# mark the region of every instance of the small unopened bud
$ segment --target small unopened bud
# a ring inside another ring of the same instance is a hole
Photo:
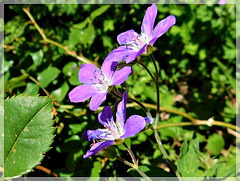
[[[147,45],[147,55],[150,55],[153,51],[153,47],[151,45]]]

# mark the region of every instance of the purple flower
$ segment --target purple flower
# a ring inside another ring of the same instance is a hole
[[[71,102],[83,102],[92,97],[90,103],[90,108],[91,110],[96,111],[101,104],[106,98],[108,91],[109,86],[118,85],[122,84],[127,78],[132,71],[132,67],[124,67],[120,69],[115,71],[115,70],[117,63],[115,62],[108,62],[104,61],[100,71],[95,65],[91,64],[83,64],[80,69],[78,74],[80,82],[84,84],[79,86],[78,86],[73,89],[69,94],[69,98]]]
[[[147,53],[147,46],[149,45],[153,46],[153,45],[157,39],[165,33],[169,28],[175,24],[176,20],[175,16],[171,15],[164,19],[160,21],[154,29],[153,28],[155,20],[157,13],[157,9],[156,4],[152,4],[147,10],[144,17],[141,28],[141,33],[140,35],[136,32],[133,30],[129,30],[118,35],[117,39],[118,43],[123,46],[121,46],[111,52],[109,58],[107,56],[106,60],[109,61],[114,61],[125,60],[127,64],[128,63],[132,61],[137,57],[143,53]]]
[[[101,150],[120,141],[121,142],[125,138],[133,136],[140,132],[146,125],[145,119],[142,117],[137,115],[133,115],[129,117],[125,124],[126,114],[126,113],[127,91],[126,93],[125,91],[123,95],[123,100],[119,103],[116,115],[117,125],[115,124],[110,106],[105,107],[102,112],[98,115],[98,119],[101,124],[105,127],[105,129],[89,130],[84,135],[85,139],[89,140],[90,141],[94,139],[100,140],[100,141],[94,144],[91,148],[91,149],[82,157],[87,158],[96,154]]]
[[[219,0],[218,3],[219,5],[223,5],[227,3],[227,0]]]

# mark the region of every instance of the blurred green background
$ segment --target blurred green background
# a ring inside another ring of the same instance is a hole
[[[81,158],[90,147],[90,143],[81,138],[84,131],[88,129],[102,128],[97,119],[97,112],[91,112],[88,107],[89,101],[76,104],[69,101],[68,94],[75,86],[79,85],[78,72],[80,67],[83,62],[70,54],[79,56],[90,60],[100,65],[108,54],[118,46],[117,35],[130,29],[140,33],[141,23],[148,5],[144,4],[124,5],[62,4],[28,5],[5,5],[4,44],[5,51],[4,62],[4,97],[22,94],[47,96],[38,83],[56,100],[55,105],[58,114],[55,121],[56,133],[51,149],[46,155],[41,165],[61,176],[76,176],[80,177],[101,176],[132,176],[127,171],[129,167],[116,160],[99,156],[86,159]],[[236,5],[228,4],[221,6],[217,5],[195,4],[189,5],[159,4],[156,23],[171,14],[176,16],[176,24],[155,43],[153,55],[160,64],[161,83],[160,88],[161,96],[160,107],[181,111],[201,120],[207,120],[212,117],[224,123],[236,124],[236,81],[235,77],[236,53]],[[234,176],[236,171],[236,138],[226,127],[212,126],[200,126],[166,127],[159,130],[164,146],[173,162],[178,161],[180,149],[184,140],[191,140],[195,131],[200,143],[200,159],[197,176]],[[140,159],[140,163],[153,166],[152,170],[161,168],[169,171],[169,167],[157,147],[152,131],[145,131],[126,141]],[[156,105],[156,90],[150,76],[138,65],[134,65],[132,74],[127,81],[130,96],[135,98],[142,102]],[[160,124],[191,122],[182,115],[167,113],[161,115],[163,120]],[[47,38],[59,43],[63,47],[50,42],[45,42],[23,9],[29,9],[32,16],[36,21]],[[146,116],[139,107],[128,107],[127,115],[137,114]],[[138,59],[144,62],[151,71],[155,73],[153,65],[147,56],[142,56]],[[26,176],[51,176],[37,168]],[[118,146],[119,155],[129,160],[129,156],[122,146]],[[115,98],[109,95],[102,106],[115,104]],[[150,109],[154,116],[155,111]],[[68,49],[68,54],[63,48]]]

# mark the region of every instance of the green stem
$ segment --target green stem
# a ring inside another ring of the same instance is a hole
[[[158,146],[160,149],[162,153],[164,158],[167,159],[168,162],[171,167],[176,175],[180,181],[184,181],[183,180],[180,174],[175,166],[170,160],[170,159],[163,146],[159,135],[157,129],[154,129],[154,133]]]
[[[157,130],[159,118],[160,118],[160,101],[159,84],[159,73],[155,58],[154,57],[151,53],[149,56],[153,63],[155,68],[156,74],[156,78],[154,82],[155,82],[157,94],[157,103],[156,118],[155,122],[153,126],[154,131],[154,135],[159,148],[161,151],[164,157],[165,158],[167,159],[169,164],[180,181],[182,181],[182,178],[180,174],[173,163],[170,160],[168,155],[163,146],[159,135]]]
[[[131,149],[123,142],[123,144],[127,150],[131,157],[134,164],[134,167],[132,168],[135,168],[141,176],[145,178],[147,181],[151,181],[151,179],[143,172],[139,169],[138,162],[135,157]]]
[[[150,120],[150,122],[153,122],[153,118],[151,114],[143,104],[135,99],[131,98],[128,97],[127,100],[134,102],[137,104],[146,112],[147,116]],[[114,85],[113,90],[110,91],[112,94],[119,98],[122,98],[122,94],[118,92],[115,86]]]
[[[31,14],[29,10],[30,9],[27,9],[23,8],[23,10],[28,16],[32,22],[35,27],[38,31],[42,37],[42,38],[44,41],[45,42],[52,44],[58,47],[63,49],[64,50],[70,55],[85,63],[89,63],[93,64],[95,63],[82,56],[78,56],[74,51],[70,51],[67,47],[59,43],[47,38],[45,34],[41,29]]]
[[[160,101],[159,86],[159,73],[155,59],[151,53],[149,56],[153,63],[155,68],[156,74],[156,78],[154,82],[155,82],[157,94],[157,107],[156,114],[156,118],[154,126],[156,129],[160,116]]]
[[[131,157],[134,164],[137,165],[138,165],[138,163],[132,151],[126,144],[126,143],[123,142],[123,144],[129,153]]]
[[[133,164],[118,156],[116,156],[116,158],[125,164],[137,170],[139,174],[143,177],[148,181],[152,181],[146,174],[139,169],[139,167]]]
[[[149,74],[151,76],[152,80],[156,80],[155,79],[151,72],[143,62],[139,61],[136,62],[143,67]]]

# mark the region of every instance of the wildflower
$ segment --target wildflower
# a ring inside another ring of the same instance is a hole
[[[87,131],[84,138],[90,141],[93,140],[99,140],[99,142],[95,143],[91,148],[91,149],[82,157],[87,158],[96,154],[101,150],[109,146],[114,144],[118,144],[123,142],[125,138],[133,136],[140,132],[146,125],[145,119],[141,116],[135,115],[130,116],[126,121],[126,123],[124,123],[126,118],[126,110],[127,92],[124,92],[123,96],[123,100],[119,103],[117,110],[116,116],[117,124],[115,124],[110,106],[105,107],[102,112],[98,115],[98,119],[101,124],[105,127],[105,129],[89,130]]]
[[[140,35],[136,32],[133,30],[129,30],[118,35],[117,40],[120,45],[117,49],[113,50],[110,54],[111,60],[110,60],[107,56],[106,61],[110,61],[114,60],[114,61],[125,60],[127,64],[128,63],[132,61],[141,54],[146,53],[150,54],[151,47],[159,37],[163,35],[169,28],[175,24],[176,20],[175,16],[171,15],[164,19],[160,21],[154,29],[153,28],[155,20],[157,13],[157,9],[156,4],[152,4],[147,10],[143,19],[141,29],[141,33]]]
[[[92,97],[90,103],[90,109],[95,112],[98,108],[106,98],[106,96],[108,92],[109,86],[118,85],[122,84],[127,78],[132,71],[132,67],[126,67],[126,66],[120,69],[115,71],[116,66],[117,64],[116,63],[108,62],[105,61],[102,65],[101,70],[99,70],[95,65],[91,64],[83,64],[80,69],[78,74],[80,82],[84,85],[80,85],[74,88],[69,94],[69,98],[71,102],[83,102]]]
[[[227,0],[219,0],[218,3],[219,5],[223,5],[227,3]]]

